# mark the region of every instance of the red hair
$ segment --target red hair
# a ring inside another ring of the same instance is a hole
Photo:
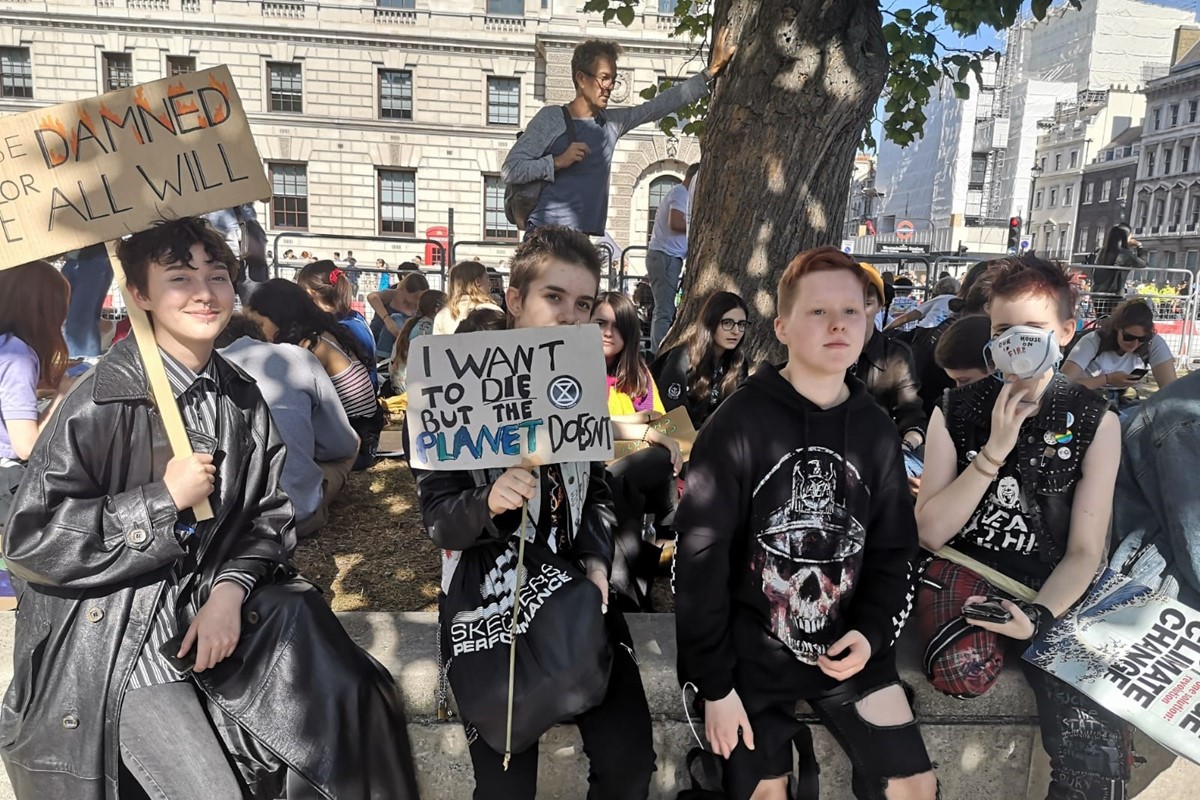
[[[800,279],[809,274],[820,272],[845,271],[855,276],[862,286],[864,293],[870,282],[870,278],[866,271],[852,258],[834,246],[824,246],[807,250],[797,255],[788,265],[779,281],[777,292],[777,314],[782,317],[789,313],[794,302]]]
[[[1060,265],[1044,260],[1032,255],[1027,255],[1016,258],[999,260],[989,271],[988,276],[991,282],[989,303],[998,297],[1010,299],[1032,295],[1046,297],[1055,301],[1061,322],[1075,318],[1078,301],[1078,288],[1072,280],[1069,271]]]

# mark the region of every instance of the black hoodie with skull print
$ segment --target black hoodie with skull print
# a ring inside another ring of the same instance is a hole
[[[833,408],[822,409],[799,394],[774,366],[763,366],[707,422],[692,450],[684,497],[677,512],[676,611],[680,680],[697,684],[702,699],[721,699],[736,687],[749,712],[773,700],[809,698],[833,688],[837,682],[817,669],[816,659],[849,630],[859,630],[872,646],[871,661],[856,679],[865,688],[896,680],[893,644],[910,611],[914,595],[913,568],[918,552],[917,529],[896,427],[856,378],[847,376],[850,398]]]

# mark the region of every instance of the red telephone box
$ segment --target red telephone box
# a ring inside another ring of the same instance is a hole
[[[441,249],[431,243],[425,244],[425,264],[431,266],[442,266],[444,258],[448,258],[449,244],[449,232],[447,226],[435,226],[426,228],[426,238],[441,244]]]

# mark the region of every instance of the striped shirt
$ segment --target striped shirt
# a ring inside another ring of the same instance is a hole
[[[161,646],[180,633],[177,607],[189,574],[198,569],[196,558],[200,541],[214,533],[210,522],[188,523],[182,520],[190,517],[190,513],[183,512],[176,526],[176,533],[185,549],[185,555],[176,562],[168,576],[152,621],[150,631],[136,664],[128,688],[133,689],[186,680],[186,675],[175,670],[160,652]],[[213,358],[198,374],[159,348],[172,392],[180,409],[194,451],[210,453],[219,437],[218,411],[219,387]],[[220,572],[216,582],[231,580],[242,586],[249,594],[256,580],[252,574],[234,570]],[[218,505],[219,483],[210,497],[213,506]],[[197,648],[194,643],[189,653]]]
[[[348,418],[371,417],[376,414],[378,405],[375,388],[370,379],[370,374],[364,363],[341,348],[329,337],[322,337],[323,341],[335,349],[349,360],[349,366],[338,374],[329,376]]]

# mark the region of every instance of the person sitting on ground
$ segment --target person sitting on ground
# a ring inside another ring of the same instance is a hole
[[[1117,544],[1109,566],[1163,594],[1174,598],[1193,609],[1200,609],[1200,498],[1195,489],[1194,467],[1200,448],[1200,373],[1193,372],[1154,394],[1123,420],[1123,446],[1113,503],[1113,541]]]
[[[495,303],[491,295],[491,281],[486,268],[482,263],[475,261],[466,261],[458,263],[450,270],[448,298],[445,307],[440,311],[435,319],[432,332],[436,335],[455,334],[460,321],[477,308],[489,308],[500,311],[500,307]]]
[[[700,323],[690,341],[660,353],[651,368],[652,377],[662,389],[662,403],[667,412],[681,406],[685,407],[694,427],[698,430],[716,409],[748,377],[750,363],[741,347],[748,322],[748,308],[738,294],[719,290],[705,302],[700,314]]]
[[[990,320],[986,315],[976,314],[955,321],[939,339],[935,352],[935,360],[955,387],[963,387],[977,382],[992,375],[983,352],[992,338]]]
[[[367,301],[375,313],[369,327],[375,342],[374,350],[377,362],[389,358],[402,328],[405,324],[417,311],[417,306],[422,294],[429,289],[427,278],[414,268],[405,272],[395,287],[368,294]]]
[[[360,350],[359,345],[349,328],[341,324],[330,314],[322,310],[302,288],[284,279],[271,279],[261,286],[244,309],[245,315],[259,324],[270,342],[298,345],[312,352],[320,362],[331,381],[348,419],[361,440],[360,455],[354,466],[355,471],[364,469],[372,463],[377,448],[379,435],[386,420],[383,406],[379,403],[369,377],[368,367],[372,359]]]
[[[285,450],[268,407],[252,379],[212,350],[234,307],[237,260],[222,236],[201,218],[187,217],[162,223],[123,241],[117,250],[132,299],[150,318],[155,344],[169,383],[169,396],[153,398],[137,342],[123,340],[77,381],[30,455],[28,474],[16,496],[3,543],[7,566],[24,584],[14,632],[14,679],[0,711],[5,766],[18,800],[113,798],[120,784],[135,781],[148,796],[176,800],[343,797],[418,798],[401,696],[390,676],[349,638],[315,586],[299,577],[287,550],[293,535],[293,508],[282,486]],[[194,453],[171,458],[160,403],[176,403]],[[212,506],[212,519],[198,519],[193,509],[204,500]]]
[[[1114,309],[1112,314],[1101,322],[1099,329],[1085,334],[1074,344],[1062,369],[1067,378],[1088,388],[1123,390],[1141,383],[1148,371],[1152,373],[1159,388],[1165,388],[1177,379],[1174,357],[1164,339],[1155,332],[1153,309],[1143,300],[1135,298],[1122,303]]]
[[[851,367],[851,373],[865,384],[868,394],[886,411],[897,427],[904,447],[911,452],[919,451],[924,442],[927,419],[923,412],[911,350],[907,344],[884,335],[876,330],[873,323],[865,326],[865,340],[861,346],[861,355]],[[882,277],[872,265],[861,262],[860,266],[868,278],[864,301],[868,318],[873,321],[883,300],[884,286]]]
[[[793,740],[804,726],[796,717],[797,700],[805,699],[851,760],[853,796],[863,799],[933,800],[938,792],[934,769],[897,671],[894,643],[911,609],[917,534],[896,428],[849,371],[866,337],[866,272],[837,248],[825,247],[801,253],[790,263],[779,281],[775,333],[788,352],[786,365],[761,367],[709,420],[695,443],[684,498],[677,514],[676,621],[680,683],[694,684],[703,708],[705,732],[714,753],[724,758],[724,796],[734,800],[785,800],[794,763]]]
[[[933,558],[918,589],[918,616],[926,675],[937,690],[958,698],[978,697],[993,685],[1011,652],[1034,691],[1044,747],[1051,762],[1050,798],[1080,797],[1095,800],[1126,797],[1132,753],[1129,727],[1068,684],[1018,657],[1086,594],[1105,556],[1114,487],[1121,456],[1121,433],[1117,415],[1107,412],[1104,399],[1058,373],[1059,342],[1069,341],[1074,332],[1077,295],[1065,269],[1031,255],[1000,261],[991,271],[991,359],[1004,380],[987,379],[951,391],[929,422],[923,481],[916,508],[921,544],[934,554],[946,544],[1038,593],[1032,602],[1016,602],[973,571],[941,558]],[[963,616],[963,608],[990,599],[996,600],[1010,619],[1001,624]],[[1009,355],[1019,348],[1026,354],[1019,359]]]
[[[331,260],[313,262],[303,267],[295,281],[312,299],[321,310],[333,315],[335,319],[349,330],[358,345],[358,350],[371,361],[368,367],[373,388],[378,389],[378,376],[374,360],[369,358],[374,352],[375,338],[364,316],[353,308],[354,288],[346,273]]]
[[[939,280],[934,286],[932,292],[933,297],[915,308],[893,319],[884,329],[885,331],[899,328],[903,329],[911,323],[916,323],[916,327],[936,328],[953,314],[950,305],[960,288],[959,282],[950,276]]]
[[[436,290],[428,290],[423,292],[417,306],[417,312],[407,320],[396,339],[391,361],[390,381],[396,394],[403,394],[407,392],[406,377],[407,365],[411,344],[418,337],[432,333],[433,322],[436,315],[444,306],[447,298],[446,293]]]
[[[677,476],[682,468],[680,443],[647,424],[666,413],[655,382],[638,349],[638,325],[636,309],[628,296],[619,292],[605,292],[598,297],[592,318],[600,327],[608,375],[608,406],[616,440],[640,441],[650,445],[613,461],[608,470],[619,523],[611,581],[623,608],[630,610],[650,610],[650,588],[658,563],[658,549],[643,541],[643,524],[647,514],[653,514],[660,523],[669,525],[678,500]]]
[[[247,316],[235,314],[214,343],[218,352],[253,378],[267,405],[286,449],[286,453],[281,482],[295,510],[295,534],[302,539],[319,531],[328,522],[330,505],[344,486],[359,451],[360,440],[348,419],[329,376],[312,352],[296,345],[268,343],[261,327]]]
[[[480,307],[469,313],[459,324],[454,333],[470,333],[484,331],[504,330],[507,325],[507,318],[505,312],[489,307]]]
[[[578,786],[566,790],[567,796],[628,800],[645,800],[655,766],[650,714],[625,616],[610,600],[609,569],[613,552],[613,510],[602,463],[575,462],[528,468],[429,471],[413,469],[424,526],[442,555],[442,624],[447,624],[445,600],[466,552],[517,536],[528,541],[529,548],[548,548],[580,569],[598,589],[596,600],[607,605],[606,630],[613,655],[607,693],[601,703],[576,719],[589,765],[587,790]],[[590,320],[602,269],[597,251],[583,234],[556,226],[541,229],[523,242],[514,253],[507,297],[510,327],[515,329],[586,324]],[[472,720],[463,718],[475,781],[473,800],[533,800],[537,794],[539,744],[512,755],[511,763],[473,731]],[[443,659],[450,655],[449,637],[441,637]],[[522,508],[526,503],[533,510],[523,530]],[[502,699],[494,710],[494,717],[505,713]],[[448,678],[456,691],[455,671]]]
[[[625,108],[609,108],[610,95],[618,83],[617,61],[621,47],[613,41],[588,40],[574,48],[570,69],[577,96],[566,106],[548,105],[539,110],[507,154],[500,171],[505,184],[544,182],[536,204],[525,222],[525,233],[548,224],[561,225],[596,236],[604,235],[607,216],[611,165],[617,141],[631,130],[661,118],[709,94],[709,83],[725,69],[737,49],[728,42],[728,31],[724,29],[716,35],[709,67],[696,76],[678,83],[641,105]],[[566,114],[573,120],[574,135],[568,134]]]

